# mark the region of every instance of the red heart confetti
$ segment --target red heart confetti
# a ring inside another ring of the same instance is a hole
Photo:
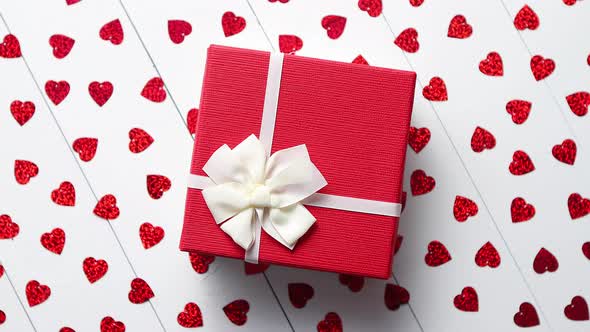
[[[575,115],[579,116],[583,116],[587,114],[590,103],[590,93],[584,91],[580,91],[569,95],[565,98],[571,110]]]
[[[154,199],[158,199],[163,196],[164,192],[168,191],[171,187],[171,181],[166,176],[160,175],[147,175],[146,183],[147,185],[147,191],[150,197]]]
[[[514,19],[514,26],[519,30],[523,30],[527,29],[534,30],[538,28],[539,24],[539,19],[537,15],[528,5],[524,5],[517,14]]]
[[[427,145],[431,137],[431,134],[429,129],[425,127],[421,128],[417,128],[412,126],[409,131],[408,143],[413,150],[418,153]]]
[[[139,233],[140,239],[144,248],[148,249],[158,244],[164,237],[165,233],[162,228],[158,226],[154,227],[151,223],[146,222],[141,225],[139,229]]]
[[[131,289],[128,295],[129,301],[135,304],[140,304],[146,302],[150,299],[154,297],[155,295],[149,285],[143,279],[139,278],[134,278],[131,283]]]
[[[87,257],[83,262],[83,271],[87,278],[90,283],[94,283],[99,280],[107,273],[108,269],[108,264],[105,260],[101,259],[96,259],[92,257]]]
[[[401,212],[403,213],[404,210],[406,205],[407,197],[407,192],[403,191],[402,190],[401,199],[401,206],[402,204]]]
[[[490,52],[484,60],[479,63],[479,70],[484,74],[490,76],[503,76],[503,64],[501,56],[496,52]]]
[[[223,308],[224,313],[233,324],[240,326],[244,325],[247,321],[247,314],[250,308],[248,301],[241,299],[233,301],[225,306]]]
[[[514,316],[514,322],[517,326],[522,327],[531,327],[536,326],[540,324],[539,318],[535,308],[531,303],[527,302],[523,302],[520,306],[518,312]]]
[[[448,28],[448,32],[447,36],[451,38],[464,39],[470,37],[473,31],[472,26],[468,24],[466,18],[462,15],[456,15],[451,20]]]
[[[222,19],[222,26],[225,37],[229,37],[233,35],[237,34],[244,30],[246,26],[246,21],[243,17],[237,16],[232,12],[228,11],[223,14]]]
[[[123,29],[121,23],[118,18],[114,20],[103,25],[99,32],[100,38],[106,41],[110,41],[113,45],[118,45],[122,43],[124,38],[124,34]]]
[[[15,160],[14,167],[14,173],[17,183],[23,185],[28,183],[32,177],[34,177],[38,175],[39,170],[36,164],[30,161],[22,160]]]
[[[434,189],[435,185],[435,180],[433,177],[429,176],[422,170],[415,170],[411,176],[410,183],[412,195],[416,196],[425,194],[430,192]]]
[[[94,138],[84,137],[83,138],[79,138],[74,141],[72,146],[74,150],[78,153],[81,160],[87,162],[92,160],[95,156],[98,144],[98,139]]]
[[[418,35],[417,31],[413,28],[407,28],[398,35],[394,42],[395,44],[403,50],[410,53],[416,53],[419,49]]]
[[[66,4],[69,5],[75,4],[81,1],[82,0],[66,0]]]
[[[564,308],[564,313],[567,318],[571,320],[578,321],[582,321],[589,320],[590,318],[588,306],[585,300],[582,296],[576,296],[572,298],[571,303]]]
[[[427,247],[428,251],[425,257],[425,262],[428,266],[435,267],[442,265],[451,260],[452,258],[446,247],[440,242],[435,240],[430,242]]]
[[[576,4],[577,0],[563,0],[563,3],[567,5],[568,6],[574,6],[572,5]]]
[[[129,145],[128,144],[129,150],[133,153],[138,153],[142,152],[148,148],[154,141],[154,140],[147,132],[140,128],[134,128],[129,131],[128,136],[130,140]]]
[[[394,256],[399,251],[403,242],[403,236],[399,235],[396,236],[394,251]]]
[[[429,81],[429,85],[424,87],[422,93],[425,98],[431,101],[444,101],[448,100],[447,89],[445,84],[443,80],[439,77],[434,77]]]
[[[75,44],[75,40],[67,36],[60,34],[54,34],[49,39],[49,44],[53,50],[53,55],[58,59],[62,59],[68,55]]]
[[[365,281],[364,277],[344,274],[340,274],[339,276],[339,280],[341,284],[348,286],[349,290],[353,292],[358,292],[363,288]]]
[[[164,83],[160,77],[154,77],[148,81],[142,90],[141,95],[145,98],[153,102],[159,103],[164,101],[167,95],[164,87]]]
[[[485,129],[478,126],[474,131],[471,140],[471,147],[473,151],[479,153],[486,149],[493,149],[496,144],[496,140],[494,136],[490,132]]]
[[[48,299],[51,294],[51,289],[47,285],[40,284],[37,280],[32,280],[27,283],[25,291],[28,303],[30,307],[38,305],[44,302]]]
[[[195,134],[196,132],[196,128],[198,116],[198,110],[197,108],[193,108],[188,111],[187,116],[187,126],[191,134]]]
[[[69,327],[64,327],[60,328],[59,332],[76,332],[75,330]]]
[[[246,275],[251,275],[265,272],[269,267],[271,265],[262,263],[254,264],[246,262],[244,262],[244,271]]]
[[[4,269],[3,265],[0,264],[0,279],[4,274]]]
[[[101,83],[94,81],[89,84],[88,90],[90,95],[95,102],[101,107],[108,101],[111,96],[113,92],[113,86],[110,82],[106,81]]]
[[[359,55],[354,59],[353,59],[352,63],[365,65],[369,65],[369,64],[365,58],[361,55]]]
[[[506,112],[512,116],[512,121],[516,124],[520,124],[524,123],[527,119],[531,110],[532,103],[524,100],[510,100],[506,105]]]
[[[583,217],[590,213],[590,199],[584,198],[578,193],[572,193],[568,198],[568,208],[571,218],[571,219],[575,219]]]
[[[17,236],[18,235],[20,230],[19,225],[13,222],[12,221],[11,217],[7,215],[0,215],[0,239],[11,239]],[[2,273],[4,271],[3,267],[2,269]]]
[[[314,291],[313,287],[305,283],[288,283],[288,293],[290,301],[295,308],[303,308],[307,303],[314,295]]]
[[[401,304],[406,304],[409,302],[410,296],[409,292],[405,288],[391,283],[387,283],[385,288],[384,301],[387,308],[392,311],[396,310],[400,308]]]
[[[541,55],[536,55],[531,58],[530,63],[530,67],[533,75],[537,81],[539,81],[547,77],[554,71],[555,67],[555,62],[551,59],[542,57]]]
[[[409,0],[411,6],[412,5],[414,7],[418,7],[425,1],[423,0]]]
[[[590,242],[585,242],[582,246],[582,252],[585,257],[590,260]],[[1,276],[2,272],[1,274],[0,272],[0,278]]]
[[[41,236],[40,241],[42,246],[48,250],[56,254],[60,255],[62,252],[65,245],[66,235],[62,228],[56,228],[49,232],[45,233]]]
[[[94,208],[93,213],[99,217],[105,219],[112,220],[116,219],[119,215],[120,211],[116,204],[117,202],[116,197],[110,194],[106,194],[98,202]]]
[[[52,191],[51,196],[52,201],[57,204],[63,206],[74,206],[76,197],[75,193],[75,189],[72,183],[67,181],[63,181],[58,188]]]
[[[513,223],[522,222],[527,221],[533,218],[535,214],[535,209],[533,205],[527,203],[522,197],[518,197],[513,199],[510,210],[511,212],[511,218]]]
[[[5,315],[4,311],[0,310],[0,325],[2,325],[6,320],[6,313]]]
[[[45,90],[47,95],[52,102],[57,106],[66,98],[69,93],[70,89],[69,83],[65,81],[61,81],[57,82],[52,80],[48,80],[45,85]]]
[[[501,259],[499,254],[495,247],[488,240],[477,252],[475,258],[475,262],[479,267],[483,267],[488,266],[491,268],[495,268],[499,266],[501,262]]]
[[[296,51],[300,50],[303,46],[303,42],[300,37],[299,37],[295,35],[279,35],[278,39],[279,43],[279,48],[280,52],[287,54],[295,54]]]
[[[360,10],[367,12],[369,16],[374,17],[378,17],[382,12],[382,1],[380,0],[359,0],[358,2],[358,6]]]
[[[338,314],[334,312],[330,312],[326,314],[324,319],[317,324],[317,331],[320,332],[342,332],[343,330],[342,322]]]
[[[201,311],[199,307],[196,303],[190,302],[184,306],[184,311],[179,313],[177,317],[177,321],[179,325],[188,328],[192,328],[199,327],[203,326],[203,320]]]
[[[189,255],[189,260],[194,271],[200,274],[203,274],[207,272],[209,268],[209,265],[215,260],[215,256],[205,255],[206,254],[201,254],[194,252],[190,252]]]
[[[278,1],[278,3],[286,3],[290,1],[288,0],[269,0],[270,3],[274,3]]]
[[[512,161],[509,166],[509,171],[514,175],[518,176],[526,174],[532,172],[535,168],[533,163],[529,156],[524,151],[516,150],[513,155]]]
[[[462,222],[466,221],[469,217],[477,215],[478,211],[478,207],[476,203],[470,199],[462,196],[457,195],[454,204],[453,209],[453,213],[455,218],[458,222]]]
[[[168,33],[170,38],[173,43],[178,44],[182,43],[186,37],[192,33],[192,27],[190,23],[186,21],[182,20],[168,20]]]
[[[7,34],[3,39],[3,41],[0,45],[0,57],[5,58],[16,58],[21,57],[22,53],[21,52],[20,44],[16,36],[11,34]]]
[[[29,101],[24,102],[16,100],[11,103],[10,108],[11,113],[13,117],[20,126],[22,126],[28,122],[33,116],[36,108],[33,102]]]
[[[544,248],[541,248],[535,257],[533,264],[533,268],[536,273],[541,274],[547,272],[554,272],[558,269],[559,265],[557,260],[555,256],[550,252]]]
[[[100,331],[103,332],[125,332],[125,325],[124,323],[119,321],[115,321],[112,317],[108,316],[102,319],[100,325]]]
[[[573,165],[575,161],[577,150],[576,144],[573,140],[569,139],[565,139],[562,143],[557,145],[553,146],[552,150],[552,154],[557,160],[562,162],[566,164]]]
[[[341,36],[345,28],[347,19],[345,17],[334,15],[328,15],[322,18],[321,25],[327,32],[328,37],[332,39],[336,39]]]
[[[478,296],[474,288],[468,286],[463,289],[460,295],[455,296],[453,303],[456,308],[462,311],[471,312],[478,312]]]

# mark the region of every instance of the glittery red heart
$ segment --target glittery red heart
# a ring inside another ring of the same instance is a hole
[[[590,67],[590,53],[587,58],[587,63]]]
[[[559,265],[557,260],[555,256],[547,250],[545,248],[541,248],[535,257],[533,264],[533,268],[536,273],[541,274],[547,271],[550,272],[554,272],[558,269]]]
[[[582,252],[586,258],[590,260],[590,242],[585,242],[582,246]],[[1,272],[0,275],[1,277]]]
[[[7,215],[0,215],[0,239],[11,239],[17,236],[18,235],[20,230],[19,225],[13,222],[12,221],[11,217]]]
[[[410,296],[409,292],[404,288],[395,284],[387,283],[385,289],[384,300],[386,307],[390,310],[397,310],[402,304],[406,304],[409,302]]]
[[[418,7],[425,1],[423,0],[409,0],[410,4],[414,7]]]
[[[431,134],[429,129],[425,127],[422,128],[410,127],[408,141],[408,143],[413,150],[418,153],[427,145],[431,137]]]
[[[254,264],[246,262],[244,262],[244,271],[246,275],[251,275],[265,272],[269,267],[271,265],[262,263]]]
[[[589,320],[590,318],[588,306],[585,300],[582,296],[576,296],[572,298],[572,299],[569,305],[564,308],[564,312],[565,316],[571,320],[578,321],[582,321]]]
[[[79,138],[74,141],[72,146],[74,150],[78,153],[81,160],[87,162],[93,159],[96,153],[98,143],[98,139],[94,138],[82,137],[84,138]]]
[[[286,3],[290,1],[288,0],[269,0],[269,2],[274,3],[278,1],[280,3]]]
[[[439,266],[451,260],[452,258],[446,247],[440,242],[435,240],[429,243],[427,248],[428,252],[425,256],[425,262],[428,266],[435,267]]]
[[[124,38],[124,34],[122,26],[118,18],[114,20],[103,25],[99,32],[100,38],[106,41],[110,41],[113,45],[118,45],[122,43]]]
[[[236,325],[241,326],[245,324],[247,320],[247,314],[250,308],[247,301],[242,299],[238,299],[230,303],[223,307],[223,311],[230,321]]]
[[[514,25],[518,30],[522,30],[529,29],[534,30],[538,28],[539,24],[539,19],[537,15],[528,5],[524,5],[517,14],[514,19]]]
[[[75,43],[75,40],[67,36],[59,34],[54,34],[49,39],[49,44],[53,50],[53,54],[57,59],[61,59],[65,57],[69,54]]]
[[[429,85],[424,87],[422,93],[425,98],[431,101],[444,101],[448,100],[447,88],[443,80],[439,77],[434,77],[429,81]]]
[[[0,264],[0,279],[4,274],[4,268],[2,264]]]
[[[352,63],[365,65],[369,65],[369,64],[365,58],[361,55],[359,55],[354,59],[353,59]]]
[[[48,299],[51,294],[50,287],[42,284],[35,280],[32,280],[27,283],[25,291],[28,303],[30,307],[38,305],[44,302]]]
[[[112,220],[116,219],[119,215],[120,211],[116,204],[116,197],[110,194],[107,194],[100,199],[96,205],[93,211],[94,214],[101,218],[106,219]]]
[[[543,57],[539,55],[536,55],[531,58],[530,64],[531,70],[536,80],[538,81],[543,79],[550,75],[555,69],[555,62],[551,59]]]
[[[7,34],[3,39],[3,41],[0,45],[0,57],[7,58],[17,58],[21,56],[21,51],[19,42],[16,36],[11,34]]]
[[[168,33],[170,38],[173,43],[178,44],[182,43],[186,37],[192,33],[192,27],[190,23],[186,21],[182,20],[168,20]]]
[[[51,194],[51,198],[53,202],[59,205],[66,206],[74,206],[76,197],[75,190],[73,184],[67,181],[63,181],[57,189],[53,190]]]
[[[364,277],[344,274],[340,274],[339,276],[339,280],[341,284],[348,286],[349,290],[353,292],[358,292],[363,288],[365,281]]]
[[[108,316],[102,319],[100,325],[100,331],[103,332],[125,332],[125,325],[124,323],[119,321],[115,321],[112,317]]]
[[[415,170],[411,176],[410,183],[412,195],[416,196],[421,195],[428,193],[434,189],[435,185],[435,179],[429,176],[422,170]]]
[[[468,286],[463,289],[460,295],[455,296],[453,303],[456,308],[462,311],[471,312],[478,312],[478,297],[476,292],[474,288]]]
[[[448,28],[448,32],[447,36],[451,38],[464,39],[470,37],[473,31],[471,25],[467,23],[466,18],[462,15],[455,15],[451,21]]]
[[[57,82],[52,80],[48,80],[45,85],[45,89],[46,93],[49,98],[55,105],[59,105],[67,96],[70,90],[70,86],[68,82],[62,81]]]
[[[531,172],[535,169],[534,165],[532,161],[528,155],[524,151],[518,150],[513,153],[512,161],[509,166],[509,171],[514,175],[520,176]]]
[[[301,308],[305,307],[306,303],[314,296],[314,291],[313,287],[305,283],[288,283],[288,293],[290,301],[295,308]]]
[[[93,283],[99,280],[107,273],[108,269],[108,263],[104,260],[101,259],[97,260],[92,257],[87,257],[83,262],[83,270],[89,282]]]
[[[203,274],[207,272],[211,263],[214,262],[215,258],[214,256],[207,255],[194,252],[190,252],[189,254],[189,258],[191,265],[195,272],[200,273],[198,274]]]
[[[23,102],[19,100],[16,100],[11,103],[10,108],[11,114],[18,124],[22,126],[30,120],[33,116],[35,112],[35,106],[33,102],[27,101]]]
[[[396,237],[394,249],[394,256],[399,251],[403,242],[403,236],[399,235],[396,236]]]
[[[535,214],[535,209],[533,205],[527,203],[522,197],[518,197],[513,199],[510,210],[511,212],[511,218],[513,223],[522,222],[527,221],[533,218]]]
[[[164,192],[168,191],[171,187],[171,181],[166,176],[160,175],[147,175],[147,179],[146,181],[147,187],[147,191],[150,197],[154,199],[158,199],[163,196]]]
[[[419,49],[418,35],[417,31],[413,28],[407,28],[398,35],[394,42],[395,44],[403,50],[410,53],[416,53]]]
[[[536,310],[532,304],[527,302],[523,302],[519,307],[519,311],[515,314],[513,319],[515,324],[520,327],[530,327],[539,325],[540,323]]]
[[[165,233],[162,228],[158,226],[154,227],[151,223],[146,222],[141,225],[139,229],[139,234],[142,244],[145,249],[149,249],[159,243],[164,237]]]
[[[563,3],[569,6],[572,6],[577,3],[575,2],[578,0],[563,0]]]
[[[584,91],[580,91],[569,95],[565,98],[572,112],[578,116],[583,116],[587,114],[590,103],[590,93]]]
[[[490,52],[484,60],[479,63],[479,70],[484,74],[490,76],[503,76],[503,64],[501,56],[496,52]]]
[[[143,279],[139,278],[134,278],[131,283],[131,289],[129,292],[128,297],[129,301],[135,304],[140,304],[146,302],[150,299],[154,297],[155,295],[149,285]]]
[[[45,233],[41,236],[40,241],[43,247],[52,252],[59,255],[61,254],[65,245],[66,235],[62,228],[56,228],[49,232]]]
[[[378,17],[382,12],[382,1],[380,0],[359,0],[358,2],[358,6],[360,10],[367,12],[369,16],[374,17]]]
[[[64,327],[60,328],[59,332],[76,332],[75,330],[69,327]]]
[[[300,50],[303,46],[303,41],[298,36],[294,35],[279,35],[278,39],[279,41],[279,48],[280,52],[288,54],[295,54],[296,51]]]
[[[66,0],[66,4],[69,5],[75,4],[81,1],[82,0]]]
[[[332,39],[336,39],[341,36],[345,28],[347,19],[345,17],[334,15],[328,15],[322,18],[321,25],[327,32],[328,37]]]
[[[196,132],[196,128],[198,116],[198,109],[194,108],[193,108],[188,111],[187,116],[187,126],[191,134],[195,134]]]
[[[317,331],[320,332],[342,332],[343,330],[342,322],[338,314],[334,312],[330,312],[325,315],[325,316],[324,320],[320,321],[317,325]]]
[[[481,152],[486,149],[493,149],[496,144],[496,140],[494,136],[490,132],[485,129],[478,126],[474,131],[471,140],[471,147],[474,152]]]
[[[134,128],[130,130],[128,135],[130,140],[129,145],[129,150],[133,153],[138,153],[142,152],[148,148],[154,141],[154,140],[147,132],[142,129],[138,128]]]
[[[142,90],[141,95],[145,98],[153,102],[159,103],[164,101],[167,95],[164,87],[164,83],[160,77],[154,77],[148,81]]]
[[[532,103],[524,100],[510,100],[506,105],[506,112],[512,116],[512,121],[516,124],[520,124],[524,123],[527,119],[531,110]]]
[[[568,207],[571,218],[575,219],[583,217],[590,213],[590,199],[584,198],[578,193],[572,193],[568,198]]]
[[[199,327],[203,326],[203,320],[201,311],[199,307],[196,303],[190,302],[184,306],[184,311],[179,313],[177,317],[177,321],[179,325],[188,328],[192,328]]]
[[[6,313],[5,315],[4,311],[0,310],[0,325],[2,325],[6,320]]]
[[[501,262],[501,259],[499,254],[495,247],[488,241],[478,250],[475,256],[475,262],[479,267],[483,267],[488,266],[492,268],[495,268],[499,266]]]
[[[402,204],[401,212],[403,212],[405,208],[407,199],[407,193],[406,191],[402,191],[401,196],[401,206]]]
[[[553,146],[552,151],[552,155],[558,160],[569,165],[573,165],[575,161],[577,150],[576,145],[574,141],[570,139],[566,139],[560,144]]]
[[[473,201],[465,197],[457,195],[454,204],[453,208],[453,212],[454,216],[457,221],[462,222],[466,221],[468,217],[475,216],[478,212],[478,208],[477,204]]]
[[[39,170],[36,164],[30,161],[22,160],[15,160],[14,167],[14,172],[15,178],[18,183],[22,185],[27,184],[31,178],[37,176]]]
[[[222,19],[222,26],[225,37],[228,37],[239,33],[245,29],[246,25],[246,21],[243,17],[237,16],[232,12],[228,11],[223,14]]]
[[[103,106],[107,102],[111,96],[113,92],[113,86],[110,82],[106,81],[101,83],[95,81],[90,83],[88,89],[89,93],[92,98],[99,106]]]

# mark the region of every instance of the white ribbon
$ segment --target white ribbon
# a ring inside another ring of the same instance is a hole
[[[287,248],[292,250],[300,237],[304,235],[316,219],[302,204],[328,208],[399,217],[402,204],[315,193],[328,184],[320,172],[312,162],[304,144],[278,151],[270,157],[279,94],[283,60],[283,53],[277,53],[270,56],[267,82],[259,140],[252,134],[233,149],[225,144],[214,152],[203,168],[208,177],[190,174],[188,187],[202,190],[203,197],[217,224],[241,247],[245,249],[245,261],[258,263],[261,229]]]

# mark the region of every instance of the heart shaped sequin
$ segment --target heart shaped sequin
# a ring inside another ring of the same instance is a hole
[[[155,295],[150,287],[147,282],[140,278],[134,278],[131,283],[131,289],[129,292],[128,297],[129,301],[135,304],[140,304],[146,302],[150,299],[154,297]]]
[[[87,257],[83,262],[83,271],[87,278],[90,283],[94,283],[99,280],[107,273],[108,269],[108,264],[105,260],[99,259],[98,260],[92,257]]]
[[[148,249],[158,244],[164,237],[165,233],[162,228],[158,226],[154,227],[151,223],[146,222],[141,225],[139,229],[139,234],[141,242],[144,248]]]
[[[66,235],[62,228],[56,228],[49,232],[45,233],[41,236],[40,241],[43,247],[52,252],[59,255],[61,254],[65,245]]]
[[[454,216],[457,221],[462,222],[466,221],[469,217],[477,215],[478,211],[478,207],[475,202],[465,197],[457,195],[453,207],[453,212]]]
[[[503,76],[503,64],[501,56],[496,52],[490,52],[485,59],[482,60],[479,64],[479,70],[484,74],[490,76]]]
[[[590,213],[590,199],[584,198],[578,193],[572,193],[568,198],[568,209],[572,220],[573,219],[582,218]]]
[[[23,102],[19,100],[16,100],[11,103],[10,108],[11,113],[13,117],[20,126],[22,126],[28,122],[33,116],[35,112],[35,106],[33,102],[27,101]]]
[[[314,289],[309,285],[305,283],[288,283],[288,293],[290,301],[295,308],[303,308],[307,303],[314,295]]]
[[[539,318],[535,308],[531,303],[527,302],[523,302],[520,306],[518,312],[514,316],[514,322],[517,326],[522,327],[531,327],[536,326],[540,324]]]
[[[215,260],[215,256],[205,255],[206,254],[201,254],[194,252],[190,252],[189,255],[189,260],[194,271],[200,274],[203,274],[207,272],[209,268],[209,265]]]
[[[538,28],[539,24],[539,19],[537,15],[528,5],[524,5],[517,14],[514,19],[514,26],[519,30],[523,30],[527,29],[534,30]]]
[[[317,324],[317,331],[320,332],[342,332],[343,330],[342,322],[338,314],[334,312],[330,312],[326,314],[324,319]]]
[[[168,191],[171,187],[171,182],[166,176],[160,175],[147,175],[146,182],[147,187],[147,191],[150,197],[154,199],[158,199],[163,196],[164,192]]]
[[[425,1],[423,0],[409,0],[410,5],[414,7],[418,7]]]
[[[102,319],[100,325],[100,331],[103,332],[125,332],[125,324],[122,322],[114,320],[112,317],[108,316]]]
[[[74,150],[78,153],[81,160],[87,162],[92,160],[95,156],[98,144],[98,139],[86,137],[82,137],[75,140],[72,146]]]
[[[27,283],[25,290],[27,300],[30,307],[38,305],[46,301],[50,297],[51,293],[51,289],[46,285],[40,284],[37,280],[32,280]]]
[[[513,153],[512,161],[509,165],[509,170],[511,174],[518,176],[526,174],[532,172],[535,168],[535,167],[531,159],[525,151],[518,150]]]
[[[429,85],[424,87],[422,93],[425,98],[431,101],[444,101],[448,100],[447,88],[443,80],[439,77],[434,77],[429,81]]]
[[[361,55],[359,55],[353,59],[352,62],[352,63],[356,64],[369,65],[369,64],[365,58]]]
[[[407,28],[400,33],[395,39],[394,43],[403,50],[410,53],[416,53],[419,49],[418,35],[417,31],[413,28]]]
[[[198,110],[197,108],[193,108],[188,111],[187,116],[187,125],[188,129],[191,134],[195,134],[196,132],[196,128],[198,116]]]
[[[460,295],[455,296],[453,303],[456,308],[462,311],[471,312],[478,312],[478,296],[474,288],[468,286],[463,289]]]
[[[589,320],[590,318],[588,306],[585,300],[582,296],[576,296],[572,298],[572,299],[569,305],[564,308],[564,313],[567,318],[571,320],[578,321],[582,321]]]
[[[237,34],[244,30],[246,26],[246,21],[243,17],[237,16],[232,12],[228,11],[223,14],[222,19],[222,26],[225,37],[229,37],[233,35]]]
[[[345,17],[334,15],[328,15],[322,18],[321,23],[322,27],[326,30],[328,37],[332,39],[336,39],[341,36],[345,28],[347,19]]]
[[[533,263],[533,268],[536,273],[541,274],[547,272],[554,272],[558,269],[559,265],[557,260],[555,256],[550,252],[544,248],[541,248],[535,257]]]
[[[451,20],[448,28],[448,32],[447,36],[451,38],[464,39],[470,37],[473,31],[471,25],[467,23],[466,18],[462,15],[456,15]]]
[[[533,205],[527,203],[522,197],[518,197],[513,199],[510,210],[512,222],[514,223],[527,221],[533,218],[535,214],[535,209]]]
[[[140,128],[134,128],[129,131],[128,136],[130,141],[128,145],[129,149],[132,153],[138,153],[142,152],[148,148],[154,141],[154,140],[147,132]]]
[[[76,197],[75,190],[73,184],[67,181],[63,181],[58,188],[52,191],[51,196],[52,201],[57,204],[63,206],[74,206]]]
[[[491,268],[495,268],[499,266],[501,262],[501,259],[499,254],[495,247],[488,241],[478,250],[475,256],[475,262],[479,267],[483,267],[488,266]]]
[[[101,107],[108,101],[111,96],[113,92],[113,86],[110,82],[106,81],[101,83],[94,81],[89,84],[88,90],[90,95],[95,102]]]
[[[75,43],[75,40],[67,36],[59,34],[54,34],[49,39],[49,44],[53,50],[53,54],[57,59],[61,59],[65,57],[69,54]]]
[[[106,194],[98,202],[94,208],[93,213],[99,217],[105,219],[112,220],[116,219],[119,215],[120,211],[116,204],[117,202],[116,197],[110,194]]]
[[[262,263],[254,264],[248,262],[244,262],[244,273],[247,275],[251,275],[265,272],[269,267],[271,265]]]
[[[588,108],[590,104],[590,93],[584,91],[580,91],[569,95],[566,98],[568,105],[573,113],[578,116],[585,116],[588,112]]]
[[[589,260],[590,260],[590,242],[585,242],[582,246],[582,252],[585,257]],[[0,275],[1,277],[1,272]]]
[[[496,144],[496,140],[494,136],[490,132],[485,129],[478,126],[474,131],[471,140],[471,147],[474,152],[481,152],[486,149],[493,149]]]
[[[153,102],[159,103],[164,101],[167,95],[164,87],[164,83],[160,77],[154,77],[147,82],[141,92],[141,95],[145,98]]]
[[[69,83],[65,81],[61,81],[57,82],[52,80],[48,80],[45,85],[45,90],[47,95],[54,105],[58,105],[66,98],[70,91],[70,87]]]
[[[30,161],[24,160],[15,160],[14,167],[14,172],[15,178],[18,183],[22,185],[29,183],[30,179],[38,175],[39,170],[36,164]]]
[[[11,239],[15,237],[19,234],[20,228],[18,224],[12,221],[11,217],[7,215],[0,215],[0,239]],[[2,271],[3,273],[3,269],[2,267]]]
[[[410,181],[411,191],[413,196],[422,195],[428,193],[435,188],[435,180],[433,177],[429,176],[422,170],[416,170],[412,173]]]
[[[244,325],[247,321],[247,314],[250,308],[248,301],[241,299],[233,301],[225,306],[223,308],[224,313],[233,324],[240,326]]]
[[[425,262],[428,266],[435,267],[442,265],[451,260],[452,258],[449,252],[445,246],[440,242],[435,240],[429,243],[427,248],[428,252],[425,256]]]
[[[173,43],[178,44],[182,43],[186,37],[192,33],[192,27],[190,23],[186,21],[182,20],[168,20],[168,33],[170,38]]]
[[[555,62],[551,59],[542,57],[541,55],[536,55],[531,58],[530,63],[530,67],[534,77],[538,81],[539,81],[547,77],[554,71],[555,67]]]
[[[196,303],[190,302],[185,305],[184,310],[178,314],[177,319],[178,324],[186,328],[192,328],[199,327],[203,326],[203,320],[201,311],[199,307]]]
[[[557,145],[553,146],[552,151],[552,155],[558,160],[566,164],[573,165],[575,161],[577,150],[576,144],[573,140],[569,139],[565,139],[562,143]]]
[[[406,304],[409,302],[410,296],[409,292],[404,288],[395,284],[387,283],[385,289],[384,300],[385,304],[388,309],[393,311],[399,309],[402,304]]]
[[[428,143],[431,137],[431,134],[429,129],[425,127],[422,128],[410,127],[408,141],[409,146],[418,154]]]
[[[531,110],[532,103],[524,100],[510,100],[506,105],[506,112],[512,116],[512,121],[516,124],[520,124],[524,123],[527,119]]]
[[[16,36],[11,34],[7,34],[3,39],[3,41],[0,45],[0,57],[5,58],[16,58],[21,57],[22,53],[21,52],[20,44]]]
[[[340,274],[339,276],[339,280],[341,284],[348,286],[349,290],[353,292],[358,292],[363,288],[365,281],[364,277],[344,274]]]
[[[121,23],[118,18],[110,22],[109,22],[102,26],[99,32],[100,38],[106,41],[110,41],[113,45],[118,45],[122,43],[124,38],[124,34],[123,29]]]
[[[295,54],[296,51],[300,50],[303,46],[303,42],[300,37],[299,37],[295,35],[279,35],[278,39],[280,52],[287,54]]]
[[[378,17],[382,12],[382,1],[380,0],[359,0],[358,2],[358,6],[360,10],[367,12],[369,16],[374,17]]]

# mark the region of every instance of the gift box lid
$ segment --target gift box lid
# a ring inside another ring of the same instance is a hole
[[[306,145],[312,160],[329,183],[319,193],[398,203],[400,202],[408,132],[413,102],[416,75],[412,72],[290,55],[285,55],[283,65],[272,152],[302,144]],[[270,53],[266,52],[212,45],[208,50],[191,169],[191,173],[206,176],[202,168],[214,151],[224,144],[233,148],[251,134],[259,134],[265,94]],[[260,262],[383,278],[390,276],[398,218],[325,208],[308,206],[309,210],[318,220],[299,241],[293,251],[284,247],[265,233],[261,235]],[[200,190],[188,188],[184,225],[180,245],[181,250],[244,259],[244,252],[214,221],[204,201]]]

